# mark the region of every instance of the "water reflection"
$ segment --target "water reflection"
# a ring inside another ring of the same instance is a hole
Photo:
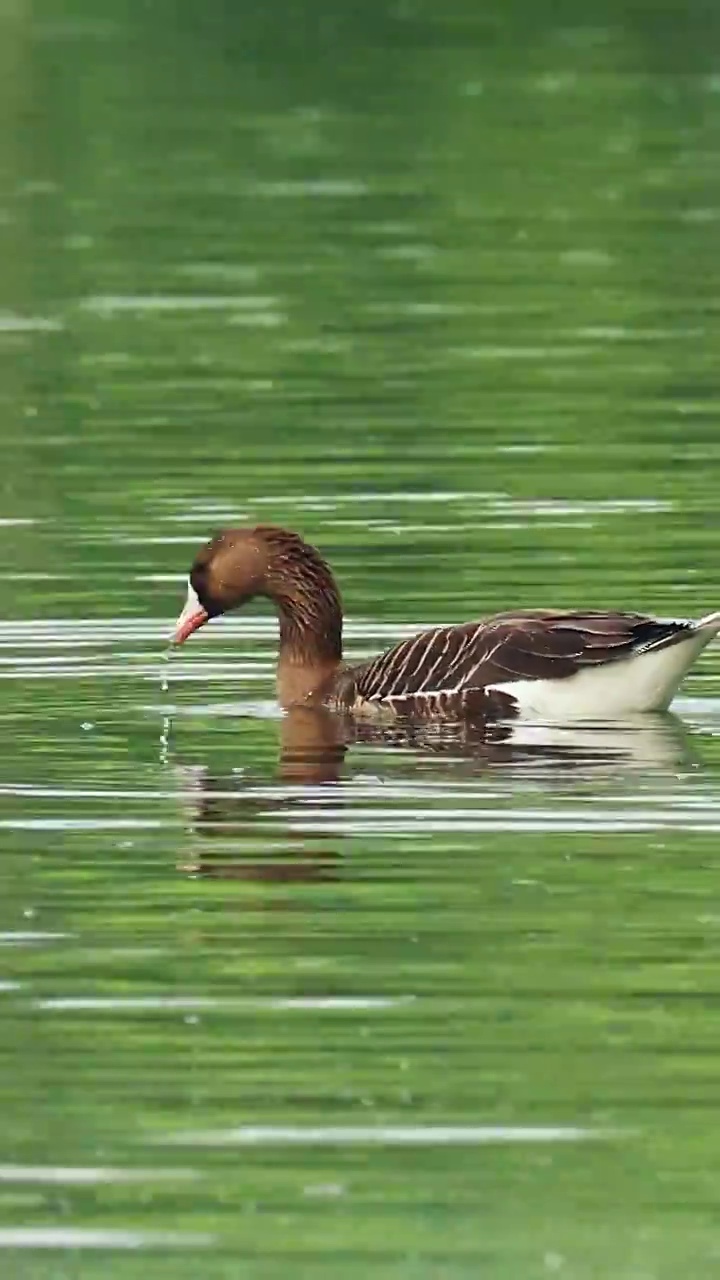
[[[279,749],[274,783],[258,784],[247,771],[247,761],[228,774],[176,761],[173,766],[193,833],[192,854],[179,862],[179,870],[202,876],[270,881],[334,880],[340,873],[342,836],[367,828],[368,817],[388,815],[392,803],[399,829],[412,830],[417,820],[417,803],[430,799],[443,805],[433,817],[448,829],[469,816],[478,828],[491,824],[499,803],[511,803],[515,820],[531,819],[550,831],[562,820],[568,794],[577,800],[589,783],[595,788],[585,802],[593,821],[611,828],[618,820],[617,795],[603,809],[596,790],[598,783],[626,785],[628,773],[676,780],[697,764],[686,727],[673,715],[641,716],[622,722],[571,726],[461,722],[416,723],[398,720],[384,724],[353,720],[322,708],[292,708],[279,723]],[[533,810],[527,808],[527,789],[533,790]]]
[[[685,726],[674,715],[650,714],[613,722],[578,724],[565,726],[539,722],[520,723],[459,721],[455,722],[403,722],[399,720],[384,726],[356,724],[350,731],[353,742],[395,747],[442,759],[450,764],[465,764],[464,772],[474,772],[494,766],[522,766],[525,770],[537,768],[550,784],[566,775],[582,776],[587,772],[621,772],[627,769],[674,769],[690,762],[689,738]]]
[[[180,869],[206,876],[277,881],[311,880],[333,878],[339,854],[336,849],[328,847],[328,834],[319,831],[316,843],[311,834],[288,832],[286,842],[279,848],[273,839],[264,844],[260,859],[247,855],[247,844],[256,834],[257,823],[267,811],[267,797],[250,788],[240,772],[219,776],[203,767],[179,765],[177,770],[185,800],[189,806],[194,833],[204,842],[188,861],[180,863]],[[277,775],[282,782],[314,787],[339,781],[347,747],[347,726],[342,718],[323,708],[292,708],[280,723],[280,746]],[[289,794],[281,799],[288,812],[303,806],[303,795]],[[240,861],[233,855],[239,842],[242,853]]]

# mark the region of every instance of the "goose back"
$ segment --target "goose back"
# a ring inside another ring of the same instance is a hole
[[[514,681],[547,681],[567,679],[585,667],[606,665],[638,653],[672,644],[692,633],[692,623],[661,621],[637,614],[597,612],[562,612],[525,611],[497,615],[489,620],[430,629],[403,641],[365,665],[346,671],[337,682],[336,703],[345,707],[386,703],[396,711],[420,714],[458,712],[496,715],[512,711],[512,699],[506,687]]]

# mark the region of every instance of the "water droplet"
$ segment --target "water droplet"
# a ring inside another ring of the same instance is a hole
[[[160,737],[160,760],[162,764],[167,764],[169,753],[169,743],[171,720],[169,716],[163,718],[163,724]]]
[[[160,739],[160,762],[165,765],[168,761],[169,749],[169,741],[171,721],[170,716],[164,716]],[[160,686],[162,694],[165,695],[169,692],[169,680],[168,667],[171,651],[168,646],[163,655],[163,659],[164,665],[161,672]]]

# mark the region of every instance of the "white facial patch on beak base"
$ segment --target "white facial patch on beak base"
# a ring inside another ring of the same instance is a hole
[[[176,622],[172,641],[176,645],[180,645],[196,630],[205,624],[208,620],[209,615],[202,606],[192,584],[188,581],[187,599],[184,607]]]

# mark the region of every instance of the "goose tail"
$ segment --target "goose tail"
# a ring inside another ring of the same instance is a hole
[[[696,624],[697,629],[707,630],[711,630],[715,633],[720,631],[720,612],[715,612],[702,617]]]

